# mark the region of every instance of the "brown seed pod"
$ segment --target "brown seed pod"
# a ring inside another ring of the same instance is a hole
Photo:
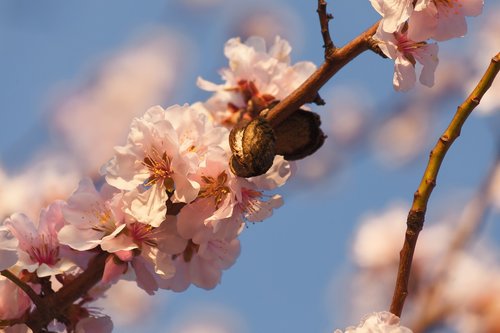
[[[276,154],[283,155],[286,160],[298,160],[310,155],[320,148],[323,144],[326,137],[320,127],[321,122],[320,117],[316,113],[299,109],[277,126],[274,129],[276,140]]]
[[[239,124],[232,129],[229,137],[230,147],[233,154],[229,163],[231,171],[236,175],[242,177],[252,177],[264,174],[272,166],[275,155],[275,137],[274,132],[268,121],[263,118],[259,117],[249,122],[244,122]]]

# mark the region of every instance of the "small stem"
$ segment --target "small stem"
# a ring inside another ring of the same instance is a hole
[[[325,59],[328,58],[331,53],[335,50],[335,46],[331,38],[329,31],[329,25],[328,27],[329,21],[334,18],[332,15],[327,13],[327,2],[324,0],[318,0],[318,6],[317,11],[319,18],[321,30],[322,37],[324,42],[325,54]]]
[[[448,127],[440,138],[431,152],[428,163],[420,184],[414,195],[413,203],[408,215],[407,222],[407,227],[404,244],[400,254],[400,260],[395,288],[390,308],[390,312],[400,317],[408,291],[408,284],[413,256],[419,233],[424,226],[425,215],[429,198],[436,183],[437,176],[441,165],[448,150],[459,135],[464,123],[474,108],[479,104],[482,97],[490,87],[500,69],[500,53],[493,57],[489,66],[485,73],[476,87],[464,102],[458,107],[454,117],[451,121]]]
[[[343,67],[357,56],[370,48],[371,36],[376,32],[379,21],[341,48],[337,48],[326,58],[324,63],[304,82],[294,91],[288,96],[282,100],[270,110],[266,117],[273,127],[275,127],[292,114],[303,105],[314,101],[320,88],[334,75]]]
[[[99,252],[90,262],[87,269],[68,284],[64,286],[55,293],[48,295],[41,300],[41,305],[36,307],[30,315],[26,323],[34,332],[42,332],[49,323],[54,319],[64,314],[68,307],[84,295],[101,280],[104,269],[105,261],[108,255],[106,252]]]
[[[15,284],[26,293],[37,307],[42,306],[42,302],[40,296],[27,284],[20,279],[14,274],[8,270],[4,270],[0,272],[1,276],[2,275],[8,279]]]
[[[454,305],[443,303],[442,298],[448,272],[452,271],[458,259],[461,252],[466,246],[484,222],[491,207],[491,195],[494,184],[493,179],[497,170],[500,166],[500,153],[493,164],[474,198],[464,209],[455,233],[434,276],[419,293],[420,297],[417,300],[416,314],[413,319],[412,330],[416,333],[423,332],[427,329],[441,320],[443,320],[443,316],[447,314]]]

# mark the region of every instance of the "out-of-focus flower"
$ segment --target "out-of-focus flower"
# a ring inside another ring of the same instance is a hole
[[[0,220],[16,212],[22,212],[33,220],[37,218],[42,208],[47,206],[55,200],[59,200],[66,199],[78,184],[81,174],[77,166],[68,158],[56,153],[44,153],[43,158],[36,158],[30,163],[29,167],[17,173],[11,173],[0,169]]]
[[[431,38],[438,41],[442,41],[463,36],[467,33],[467,24],[464,16],[476,16],[481,14],[484,2],[483,0],[448,0],[444,1],[438,0],[420,0],[416,2],[414,10],[409,18],[408,25],[408,37],[413,40],[422,41]]]
[[[63,137],[63,141],[78,161],[81,169],[87,175],[97,175],[101,165],[106,162],[113,153],[113,147],[123,141],[126,137],[132,118],[139,115],[150,106],[164,102],[179,83],[182,77],[178,75],[189,62],[186,41],[179,35],[158,29],[148,32],[148,37],[137,40],[117,54],[112,56],[101,65],[95,74],[82,85],[66,93],[62,91],[52,114],[55,131]]]
[[[138,325],[149,316],[153,313],[155,302],[153,298],[142,290],[135,287],[135,283],[132,281],[121,280],[111,286],[109,290],[106,291],[105,297],[100,298],[94,303],[96,307],[102,308],[104,313],[108,314],[112,318],[114,323],[117,328],[133,325]],[[129,305],[134,303],[134,308]]]
[[[274,43],[268,51],[264,39],[257,37],[249,37],[245,43],[241,43],[239,38],[230,39],[226,44],[224,53],[229,60],[229,68],[221,69],[221,75],[225,83],[218,85],[199,78],[198,87],[215,93],[205,104],[207,108],[213,115],[216,122],[228,125],[233,125],[242,117],[252,119],[262,110],[268,106],[274,101],[282,99],[287,96],[312,74],[316,67],[312,62],[301,62],[291,65],[290,54],[291,48],[287,41],[277,37]]]
[[[58,241],[57,232],[64,226],[64,220],[61,209],[64,203],[61,201],[56,201],[46,209],[42,210],[38,224],[35,225],[26,215],[17,213],[14,214],[4,222],[5,226],[9,229],[18,241],[18,266],[31,272],[35,271],[39,277],[43,277],[66,272],[75,267],[74,263],[63,255],[63,247]]]
[[[382,267],[393,264],[398,262],[398,248],[402,243],[406,226],[406,217],[408,213],[408,209],[402,204],[394,204],[381,214],[371,214],[363,217],[353,242],[353,249],[354,261],[361,267],[367,268],[372,267]]]
[[[31,301],[27,294],[11,281],[3,276],[0,276],[0,320],[15,319],[19,318],[29,309],[31,305]]]
[[[245,5],[239,6],[232,11],[233,28],[229,29],[236,35],[244,39],[254,36],[262,37],[265,40],[267,45],[271,45],[274,41],[276,36],[280,36],[286,38],[296,49],[299,44],[299,48],[303,38],[303,17],[298,14],[288,3],[281,3],[277,6],[271,2],[258,4],[253,2],[251,6]]]
[[[412,103],[408,108],[390,117],[373,133],[374,137],[372,142],[374,146],[374,152],[381,162],[386,166],[392,168],[397,168],[411,161],[420,154],[427,143],[431,120],[431,116],[423,104],[416,103]]]
[[[348,327],[343,333],[413,333],[408,327],[400,326],[400,321],[398,317],[393,314],[389,312],[384,311],[380,312],[373,313],[365,318],[363,320],[357,327]],[[337,330],[333,333],[342,333],[342,330]]]
[[[79,320],[75,328],[75,333],[111,333],[113,329],[113,323],[109,316],[100,316],[96,317],[90,316]]]
[[[388,33],[379,28],[373,37],[380,41],[379,46],[383,53],[395,61],[393,85],[396,90],[406,91],[412,88],[416,81],[416,62],[420,63],[423,67],[419,79],[421,83],[429,87],[433,86],[434,82],[434,73],[438,63],[438,45],[435,43],[430,44],[425,42],[417,42],[410,39],[406,32],[401,32],[397,31],[393,33]]]
[[[494,172],[494,176],[492,178],[492,183],[490,193],[492,203],[496,210],[500,211],[500,163],[496,168]]]

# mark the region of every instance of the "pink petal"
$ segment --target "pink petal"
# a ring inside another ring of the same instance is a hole
[[[393,82],[394,88],[399,91],[406,91],[412,88],[416,81],[416,75],[414,66],[409,60],[402,56],[398,56],[395,61],[395,68]]]
[[[128,266],[128,264],[121,262],[120,262],[116,259],[114,255],[109,255],[106,261],[102,278],[102,282],[105,283],[113,283],[117,281],[120,277],[126,270]]]
[[[437,26],[433,38],[437,41],[442,41],[447,40],[453,38],[460,37],[464,36],[467,32],[467,25],[464,14],[457,9],[453,8],[443,8],[443,6],[438,6],[438,13],[439,17]]]
[[[409,19],[408,26],[408,38],[412,40],[417,42],[426,40],[432,38],[438,24],[437,10],[434,4],[428,5],[428,7],[421,11],[414,11]]]

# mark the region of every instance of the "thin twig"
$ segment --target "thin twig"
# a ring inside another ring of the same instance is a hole
[[[266,117],[273,127],[277,125],[287,118],[303,105],[314,101],[320,88],[334,75],[343,67],[357,56],[372,47],[371,36],[376,32],[379,22],[372,26],[357,37],[341,48],[337,48],[326,58],[324,63],[304,82],[299,87],[270,110]]]
[[[49,323],[54,319],[62,316],[70,305],[83,296],[101,280],[103,274],[105,262],[108,255],[106,252],[101,252],[93,258],[89,264],[87,269],[68,284],[64,286],[56,292],[45,297],[41,300],[42,305],[33,310],[25,324],[32,329],[34,333],[42,332]]]
[[[319,17],[321,32],[324,43],[323,47],[325,48],[325,59],[327,59],[331,53],[333,53],[335,49],[335,46],[331,38],[329,31],[329,21],[333,18],[332,14],[327,13],[327,2],[324,0],[318,0],[318,5],[317,12]]]
[[[8,279],[15,284],[26,293],[33,302],[37,307],[42,306],[42,304],[40,296],[27,284],[20,279],[14,274],[8,270],[2,270],[0,274]]]
[[[441,263],[433,278],[419,294],[418,302],[419,306],[415,309],[416,314],[412,320],[413,324],[410,325],[415,333],[422,332],[437,322],[443,319],[443,317],[452,307],[453,305],[442,303],[442,295],[445,285],[448,272],[452,271],[461,251],[470,241],[485,221],[491,206],[491,197],[493,181],[496,171],[500,166],[500,154],[498,154],[496,159],[493,164],[473,200],[465,207],[459,224]]]
[[[466,100],[459,106],[455,115],[448,127],[440,138],[431,152],[428,163],[420,184],[414,195],[413,203],[408,215],[405,239],[401,252],[396,284],[390,308],[390,312],[400,317],[408,291],[408,284],[413,256],[419,233],[423,227],[428,201],[432,191],[435,186],[438,173],[442,162],[448,150],[459,135],[462,127],[464,123],[474,108],[479,104],[480,100],[484,94],[490,87],[494,80],[496,75],[500,69],[500,52],[493,57],[489,66],[485,73],[476,87]]]

